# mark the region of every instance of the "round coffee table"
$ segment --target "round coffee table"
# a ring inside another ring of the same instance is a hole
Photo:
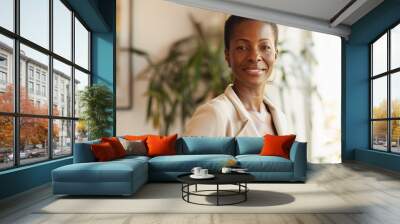
[[[211,179],[194,179],[190,177],[191,173],[186,174],[178,175],[177,180],[182,183],[181,192],[182,190],[182,199],[187,202],[190,203],[202,205],[217,205],[217,206],[238,204],[247,200],[247,193],[249,190],[246,184],[255,180],[255,177],[253,175],[246,173],[230,173],[226,174],[218,173],[213,174],[215,177]],[[190,200],[190,196],[216,197],[216,204],[207,204],[197,203]],[[229,197],[231,196],[241,196],[240,200],[229,203],[221,203],[220,201],[221,197]],[[198,190],[196,185],[216,185],[216,190]],[[228,190],[220,189],[220,185],[234,185],[238,186],[238,190]],[[190,186],[195,185],[195,191],[190,191]],[[204,193],[215,192],[215,194],[206,194]]]

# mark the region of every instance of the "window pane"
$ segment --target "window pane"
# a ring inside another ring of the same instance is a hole
[[[0,170],[3,169],[7,168],[12,167],[14,163],[13,148],[13,118],[9,116],[0,116],[0,166]]]
[[[53,136],[52,134],[53,140],[53,157],[58,157],[72,154],[72,121],[70,120],[53,120]]]
[[[373,141],[373,149],[385,151],[387,151],[387,121],[373,121],[372,123],[372,127],[373,137],[372,135]]]
[[[72,46],[71,42],[72,34],[72,23],[71,25],[72,12],[59,0],[53,0],[53,18],[54,16],[53,25],[53,51],[58,54],[70,60],[71,60],[71,50]]]
[[[373,44],[373,75],[376,75],[387,71],[387,33],[380,38]]]
[[[400,72],[394,74],[392,74],[391,77],[391,116],[400,118]]]
[[[372,80],[373,88],[373,94],[372,92],[373,100],[373,118],[386,118],[387,116],[387,77],[385,76],[380,78]]]
[[[75,121],[75,143],[79,142],[83,142],[88,140],[88,131],[86,123],[82,120],[77,120],[79,121]]]
[[[392,120],[391,123],[392,127],[391,128],[391,140],[392,142],[391,147],[391,151],[393,152],[400,153],[400,120]]]
[[[20,164],[26,164],[48,159],[49,158],[48,149],[48,119],[39,118],[21,117],[20,120]]]
[[[31,41],[43,47],[48,48],[49,42],[49,0],[34,0],[36,1],[28,0],[20,0],[20,32],[22,36]]]
[[[88,50],[89,46],[89,33],[86,29],[80,22],[76,17],[75,19],[75,63],[79,65],[84,68],[89,69],[89,54]]]
[[[394,69],[400,67],[400,24],[391,30],[391,69]]]
[[[0,35],[0,111],[5,112],[14,112],[14,88],[13,57],[13,40],[2,35]]]
[[[14,24],[13,21],[14,13],[13,0],[1,0],[0,3],[0,26],[7,29],[11,31],[14,31],[13,24]]]
[[[65,64],[59,61],[54,59],[53,62],[53,115],[67,117],[72,117],[72,83],[71,66]]]
[[[48,106],[49,102],[48,93],[48,56],[22,44],[21,45],[21,54],[20,71],[20,107],[21,113],[30,114],[35,114],[48,115]]]
[[[80,71],[81,70],[75,69],[75,117],[80,117],[81,112],[80,101],[80,95],[83,90],[89,85],[89,75]]]

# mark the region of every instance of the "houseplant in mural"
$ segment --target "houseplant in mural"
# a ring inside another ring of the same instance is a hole
[[[146,78],[150,81],[146,94],[148,96],[147,109],[147,120],[151,120],[153,127],[159,129],[161,134],[168,134],[171,126],[180,118],[182,126],[186,119],[191,116],[196,107],[207,99],[212,98],[222,93],[227,84],[230,83],[231,76],[224,59],[223,53],[224,47],[220,32],[205,32],[198,22],[190,16],[190,20],[194,29],[194,34],[178,40],[173,43],[170,47],[166,57],[157,62],[153,61],[146,52],[138,49],[132,49],[133,53],[145,57],[148,63],[148,67],[139,75],[139,78]]]
[[[110,136],[109,130],[112,125],[112,117],[113,97],[112,93],[106,85],[100,84],[96,84],[87,87],[79,93],[80,100],[79,105],[82,109],[82,114],[81,116],[82,120],[78,124],[78,130],[82,129],[82,125],[88,128],[87,129],[89,139],[96,139],[101,137]]]
[[[131,52],[145,58],[149,65],[137,77],[149,79],[149,84],[146,94],[148,97],[146,118],[151,121],[153,127],[160,130],[160,134],[168,134],[170,128],[176,121],[179,117],[182,126],[185,124],[185,120],[191,116],[193,112],[201,103],[222,93],[226,87],[231,81],[231,72],[226,63],[224,57],[224,51],[223,34],[220,29],[219,32],[205,31],[197,21],[190,17],[195,32],[191,35],[177,40],[169,47],[166,57],[165,57],[155,63],[146,51],[135,48]],[[304,31],[308,32],[303,39],[301,52],[299,53],[293,51],[288,48],[284,48],[284,42],[280,41],[278,45],[280,59],[275,67],[275,77],[280,80],[271,84],[277,86],[280,92],[280,103],[285,113],[292,115],[296,111],[289,111],[283,107],[284,93],[290,91],[292,84],[288,80],[288,75],[292,75],[297,79],[305,83],[305,91],[317,92],[315,86],[312,86],[311,75],[312,66],[316,63],[312,53],[312,40],[310,36],[310,32]],[[305,94],[313,94],[309,92]]]

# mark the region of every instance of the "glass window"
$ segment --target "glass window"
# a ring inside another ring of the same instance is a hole
[[[48,98],[46,92],[44,95],[39,82],[40,84],[40,76],[41,74],[39,68],[47,74],[48,74],[48,56],[33,49],[22,44],[21,45],[21,55],[24,55],[24,57],[21,57],[20,64],[21,68],[20,77],[21,82],[20,89],[20,107],[21,113],[30,114],[37,114],[44,115],[48,114]],[[25,83],[26,77],[26,61],[29,61],[32,66],[36,68],[38,83],[37,81],[35,95],[31,96],[26,89]],[[43,102],[39,105],[32,105],[28,99],[37,99],[39,96]],[[45,81],[46,86],[49,84]]]
[[[400,118],[400,72],[398,72],[396,73],[391,75],[391,117],[396,118]]]
[[[14,31],[14,22],[13,24],[14,18],[14,0],[1,0],[0,3],[0,26],[11,31]]]
[[[75,142],[83,142],[88,140],[88,131],[86,122],[83,120],[77,120],[79,121],[75,121]]]
[[[372,130],[373,136],[372,134],[373,144],[373,149],[384,151],[387,151],[387,121],[373,121],[372,124]]]
[[[63,103],[63,99],[64,100],[62,96],[67,96],[68,100],[67,106],[65,112],[65,114],[60,114],[60,106],[62,105],[53,105],[53,114],[56,115],[60,115],[68,117],[72,117],[72,106],[71,108],[72,102],[72,90],[63,88],[64,83],[72,83],[72,76],[71,74],[72,70],[71,66],[65,64],[55,59],[53,59],[53,72],[54,82],[53,87],[54,91],[53,98],[53,102],[59,103],[58,102],[58,97],[59,93],[58,91],[60,88],[61,99]]]
[[[54,52],[71,61],[71,50],[72,46],[71,42],[72,36],[72,23],[71,25],[72,12],[59,0],[53,0],[53,39],[54,37],[53,44],[53,48]]]
[[[47,160],[51,157],[50,153],[54,158],[72,155],[74,138],[87,140],[86,124],[76,127],[74,116],[80,116],[79,101],[79,93],[89,84],[90,72],[90,33],[74,14],[73,10],[68,5],[68,1],[60,0],[0,0],[0,112],[7,112],[11,114],[0,114],[0,170]],[[19,42],[18,58],[19,74],[14,73],[16,65],[14,51],[14,41]],[[19,99],[15,100],[15,76],[19,81]],[[19,18],[14,14],[16,1],[19,5]],[[52,57],[53,53],[66,60],[59,61]],[[50,60],[52,60],[52,74],[50,74]],[[14,127],[15,121],[19,121],[19,127]],[[17,128],[18,132],[14,135],[13,130]],[[76,71],[76,79],[71,75]],[[19,108],[18,113],[14,111],[15,107]],[[74,134],[73,128],[80,131]],[[20,145],[12,145],[16,141]],[[73,103],[75,98],[77,108]],[[19,30],[18,36],[14,31]],[[8,31],[15,34],[10,36]],[[76,108],[77,114],[72,113]],[[14,157],[21,157],[16,161]],[[71,46],[73,41],[76,47]],[[53,105],[49,104],[52,98]],[[49,44],[53,43],[51,50]],[[36,115],[42,115],[39,119]],[[13,23],[19,21],[18,25]],[[52,79],[52,86],[49,85]],[[52,105],[52,110],[48,109]],[[47,132],[51,129],[51,133]]]
[[[387,71],[387,34],[386,34],[381,37],[374,43],[372,48],[373,52],[372,60],[373,76],[380,74]]]
[[[391,123],[391,151],[396,153],[400,153],[400,120],[392,120]]]
[[[34,0],[36,1],[28,0],[20,0],[20,31],[22,36],[39,45],[47,49],[48,49],[49,43],[49,0]]]
[[[75,63],[86,69],[89,69],[89,33],[86,29],[76,17],[75,20]]]
[[[373,109],[372,107],[373,113],[372,118],[387,118],[387,80],[386,76],[373,80],[372,93],[373,97],[372,102],[373,100]]]
[[[11,62],[6,58],[13,58],[13,40],[4,36],[0,34],[0,73],[0,111],[5,112],[14,112],[14,85],[13,78],[14,75],[12,67],[7,65]],[[0,8],[0,13],[2,10]]]
[[[391,69],[399,68],[400,66],[400,24],[391,30],[391,53]]]
[[[28,84],[29,94],[33,94],[34,92],[34,86],[33,82],[29,81],[31,82],[28,82]]]
[[[75,69],[75,117],[79,117],[81,113],[80,100],[80,95],[83,90],[89,85],[89,75],[80,71],[81,70]]]
[[[2,116],[0,115],[0,166],[0,170],[7,168],[12,167],[14,163],[13,141],[14,134],[13,133],[14,126],[13,125],[13,117],[9,116]]]
[[[40,161],[49,159],[48,146],[48,119],[39,118],[21,117],[20,120],[20,153],[19,151],[20,157],[20,164],[25,164],[34,163]]]
[[[65,120],[55,119],[57,120],[53,120],[53,155],[55,157],[59,157],[69,155],[73,154],[72,153],[72,121],[70,120]]]

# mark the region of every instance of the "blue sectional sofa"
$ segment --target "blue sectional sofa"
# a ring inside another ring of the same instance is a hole
[[[52,171],[53,194],[84,195],[132,195],[146,182],[175,181],[178,175],[189,172],[194,167],[199,166],[208,169],[212,172],[217,172],[231,159],[236,160],[241,167],[246,169],[256,177],[256,181],[265,182],[275,181],[304,182],[306,178],[307,161],[306,152],[306,143],[294,142],[290,152],[290,159],[273,156],[262,156],[258,155],[263,145],[263,137],[180,137],[176,143],[177,155],[152,157],[142,156],[128,156],[121,159],[104,162],[96,162],[90,148],[91,144],[99,143],[99,141],[93,141],[75,144],[75,148],[73,157],[74,163],[56,169]]]

